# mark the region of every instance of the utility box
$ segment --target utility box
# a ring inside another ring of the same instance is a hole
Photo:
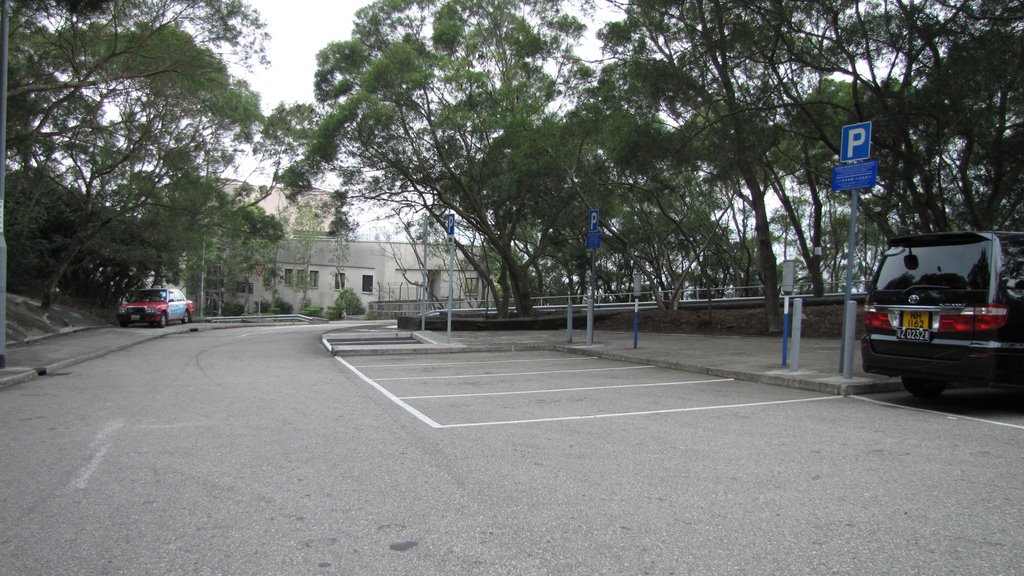
[[[790,295],[794,293],[795,275],[795,270],[796,260],[784,260],[782,263],[783,267],[782,286],[781,286],[783,294]]]

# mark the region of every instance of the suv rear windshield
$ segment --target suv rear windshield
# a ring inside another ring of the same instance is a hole
[[[991,241],[980,239],[966,243],[895,246],[887,250],[874,287],[875,290],[903,290],[916,286],[926,286],[941,287],[956,290],[988,290],[991,277]]]

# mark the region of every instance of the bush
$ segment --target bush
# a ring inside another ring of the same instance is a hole
[[[279,314],[292,314],[294,309],[292,305],[288,302],[284,300],[279,296],[275,296],[272,308],[277,309]]]
[[[314,317],[320,317],[322,311],[321,307],[313,306],[308,306],[303,309],[303,314],[307,316]]]
[[[221,309],[220,316],[240,316],[245,313],[245,309],[243,304],[239,303],[230,302],[228,303],[224,303]]]
[[[340,316],[342,312],[346,315],[360,315],[365,314],[365,310],[358,296],[352,289],[347,288],[340,291],[334,303],[334,308]]]

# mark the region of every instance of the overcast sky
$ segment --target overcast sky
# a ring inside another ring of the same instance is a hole
[[[355,12],[363,6],[370,4],[372,0],[247,0],[261,14],[271,38],[267,46],[271,67],[267,69],[257,66],[251,74],[245,74],[254,90],[261,93],[263,112],[269,112],[279,103],[309,102],[313,100],[313,75],[316,69],[315,58],[318,51],[332,41],[349,39]]]

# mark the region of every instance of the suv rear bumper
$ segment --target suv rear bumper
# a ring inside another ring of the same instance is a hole
[[[977,385],[1002,384],[1024,386],[1024,349],[1017,351],[1006,351],[990,347],[966,345],[944,359],[930,358],[878,353],[873,349],[871,341],[872,336],[868,335],[861,340],[862,365],[865,372],[894,376],[906,376]]]

